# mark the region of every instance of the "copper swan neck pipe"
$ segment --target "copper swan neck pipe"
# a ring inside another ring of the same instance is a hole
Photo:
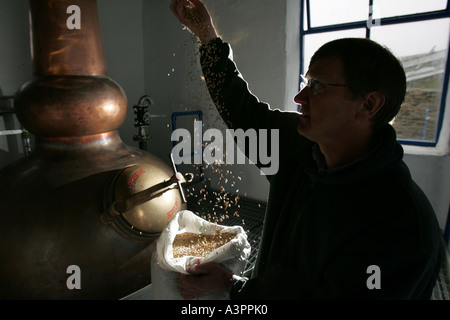
[[[97,5],[95,0],[29,0],[30,10],[31,42],[34,75],[39,76],[70,75],[93,76],[106,76],[107,72],[98,13]],[[80,20],[79,28],[69,28],[67,22],[71,15]],[[78,12],[71,11],[69,7],[75,5],[79,8]]]

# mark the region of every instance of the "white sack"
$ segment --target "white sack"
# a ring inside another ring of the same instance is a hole
[[[219,263],[228,269],[234,274],[238,275],[242,273],[244,269],[251,250],[246,234],[242,227],[238,226],[229,227],[212,223],[199,217],[192,212],[187,210],[183,210],[178,213],[171,219],[158,240],[156,244],[156,251],[153,255],[152,260],[151,272],[152,276],[152,291],[153,299],[183,299],[179,292],[178,283],[180,273],[188,274],[185,267],[199,263],[214,262]],[[214,250],[205,257],[188,256],[177,258],[173,258],[173,247],[172,245],[177,234],[186,232],[202,234],[216,234],[222,232],[230,232],[236,235],[233,239],[224,245]],[[204,299],[228,299],[228,294],[219,294],[212,296],[204,297]]]

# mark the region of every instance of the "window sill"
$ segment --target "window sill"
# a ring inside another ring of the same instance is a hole
[[[445,142],[446,143],[439,143],[435,146],[434,147],[424,146],[419,146],[401,144],[404,150],[404,153],[408,155],[417,155],[438,156],[445,156],[450,154],[449,142],[447,138]]]

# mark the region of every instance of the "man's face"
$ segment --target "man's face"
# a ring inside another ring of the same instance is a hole
[[[354,134],[357,112],[363,103],[361,99],[353,99],[349,88],[345,86],[339,86],[319,85],[317,93],[315,95],[311,93],[310,88],[306,87],[294,97],[294,101],[301,105],[301,110],[302,114],[297,129],[299,133],[307,138],[320,144],[336,141],[343,141],[339,138],[345,138],[345,134]],[[311,65],[305,78],[313,79],[325,84],[332,84],[347,85],[343,76],[343,66],[341,60],[337,58],[325,58],[317,61]]]

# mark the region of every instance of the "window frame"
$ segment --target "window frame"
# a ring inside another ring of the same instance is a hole
[[[305,37],[309,35],[337,31],[342,31],[354,29],[366,29],[365,37],[370,39],[371,30],[367,22],[372,19],[369,12],[370,8],[373,4],[374,0],[368,0],[367,12],[368,14],[368,19],[364,20],[324,26],[311,27],[311,15],[310,0],[300,0],[300,37],[299,41],[300,49],[300,74],[304,74],[305,69],[304,60],[304,49]],[[438,143],[442,129],[446,104],[450,74],[450,36],[447,51],[447,57],[445,65],[443,84],[437,121],[434,141],[425,141],[405,139],[396,139],[403,145],[430,147],[436,147]],[[384,26],[400,24],[412,22],[417,22],[433,20],[445,18],[450,18],[450,0],[447,0],[447,4],[446,8],[441,10],[421,13],[412,14],[376,19],[378,25]],[[305,27],[305,18],[306,20],[306,30]],[[306,15],[304,11],[306,9]],[[299,88],[300,90],[300,81]]]

